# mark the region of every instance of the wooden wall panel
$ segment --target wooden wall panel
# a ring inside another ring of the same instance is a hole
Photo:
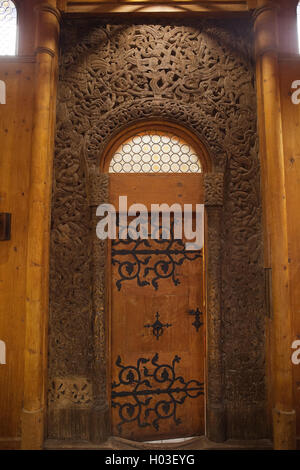
[[[1,59],[0,64],[0,80],[5,81],[7,90],[6,105],[0,105],[0,212],[10,212],[12,216],[11,240],[0,243],[0,339],[6,343],[7,352],[6,365],[0,365],[0,448],[15,448],[19,446],[20,428],[20,420],[23,395],[24,338],[26,260],[28,206],[28,193],[30,178],[30,168],[31,148],[34,63],[13,59]]]
[[[283,130],[285,161],[287,201],[288,219],[288,227],[289,249],[291,298],[293,320],[293,340],[300,339],[300,291],[299,287],[300,281],[300,104],[296,105],[292,103],[291,95],[292,91],[291,85],[294,80],[300,80],[300,58],[291,60],[281,60],[280,65],[281,95]],[[297,435],[300,442],[300,365],[293,365],[294,392],[294,406],[296,410],[297,422]]]

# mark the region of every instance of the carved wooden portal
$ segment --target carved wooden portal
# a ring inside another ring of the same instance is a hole
[[[251,24],[246,20],[225,21],[207,20],[172,25],[163,23],[131,25],[71,20],[62,27],[62,50],[58,90],[57,127],[52,216],[49,348],[48,438],[93,439],[98,442],[110,433],[106,397],[106,364],[104,307],[105,245],[93,238],[95,206],[108,199],[108,175],[98,175],[99,159],[110,140],[125,127],[141,120],[162,119],[187,127],[204,143],[213,161],[211,173],[205,175],[207,227],[207,310],[208,350],[207,431],[210,438],[259,438],[267,436],[265,369],[265,330],[264,277],[262,253],[261,212],[259,181],[260,175],[257,149],[255,75],[251,53],[252,37]]]
[[[205,242],[207,306],[204,319],[207,324],[207,382],[203,390],[207,395],[206,399],[207,413],[207,427],[210,431],[210,438],[217,440],[225,440],[223,374],[221,346],[221,216],[223,201],[223,173],[207,173],[202,175],[192,177],[204,182],[204,199],[207,220],[206,243]],[[94,268],[93,296],[95,325],[94,330],[94,348],[95,352],[94,365],[95,369],[93,382],[94,386],[95,402],[98,408],[93,411],[97,418],[91,439],[104,439],[105,433],[109,433],[110,426],[103,426],[104,420],[108,423],[109,415],[108,408],[110,384],[105,385],[105,373],[108,369],[110,359],[106,352],[107,345],[104,338],[112,335],[107,326],[105,329],[105,306],[108,302],[105,297],[106,287],[106,279],[99,266],[103,267],[107,256],[107,243],[99,240],[95,234],[93,245],[94,260],[93,264]],[[96,214],[96,207],[100,204],[111,202],[109,191],[109,179],[116,175],[90,173],[91,203],[92,213]],[[188,436],[188,430],[184,431]],[[155,433],[151,437],[155,439]],[[169,430],[169,435],[173,434]],[[95,219],[94,231],[96,226]],[[204,434],[204,426],[202,430]]]

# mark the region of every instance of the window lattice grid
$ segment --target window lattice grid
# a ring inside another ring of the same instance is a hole
[[[146,133],[139,133],[122,144],[115,153],[110,163],[109,172],[114,173],[200,173],[202,170],[200,162],[193,147],[174,134],[164,132],[154,131]]]
[[[17,13],[16,8],[14,4],[11,0],[0,0],[0,55],[15,55],[16,51],[17,22]]]

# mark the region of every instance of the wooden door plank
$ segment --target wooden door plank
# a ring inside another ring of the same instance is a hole
[[[138,203],[143,203],[149,211],[152,204],[158,204],[165,203],[171,206],[175,202],[182,204],[190,204],[195,201],[199,204],[203,203],[204,199],[203,180],[203,174],[123,174],[116,174],[110,173],[110,203],[117,208],[119,204],[119,196],[127,196],[128,207],[133,204]]]

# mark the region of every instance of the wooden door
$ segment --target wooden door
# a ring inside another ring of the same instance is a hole
[[[203,251],[185,251],[185,238],[176,240],[171,233],[171,238],[163,240],[123,240],[117,239],[111,243],[110,337],[111,379],[111,415],[113,435],[139,441],[186,437],[204,434],[205,348],[205,307],[203,283]],[[117,206],[118,195],[128,195],[128,205],[134,202],[143,203],[149,209],[151,203],[166,203],[171,205],[175,202],[196,204],[202,202],[202,175],[129,175],[111,175],[110,182],[111,202]]]

